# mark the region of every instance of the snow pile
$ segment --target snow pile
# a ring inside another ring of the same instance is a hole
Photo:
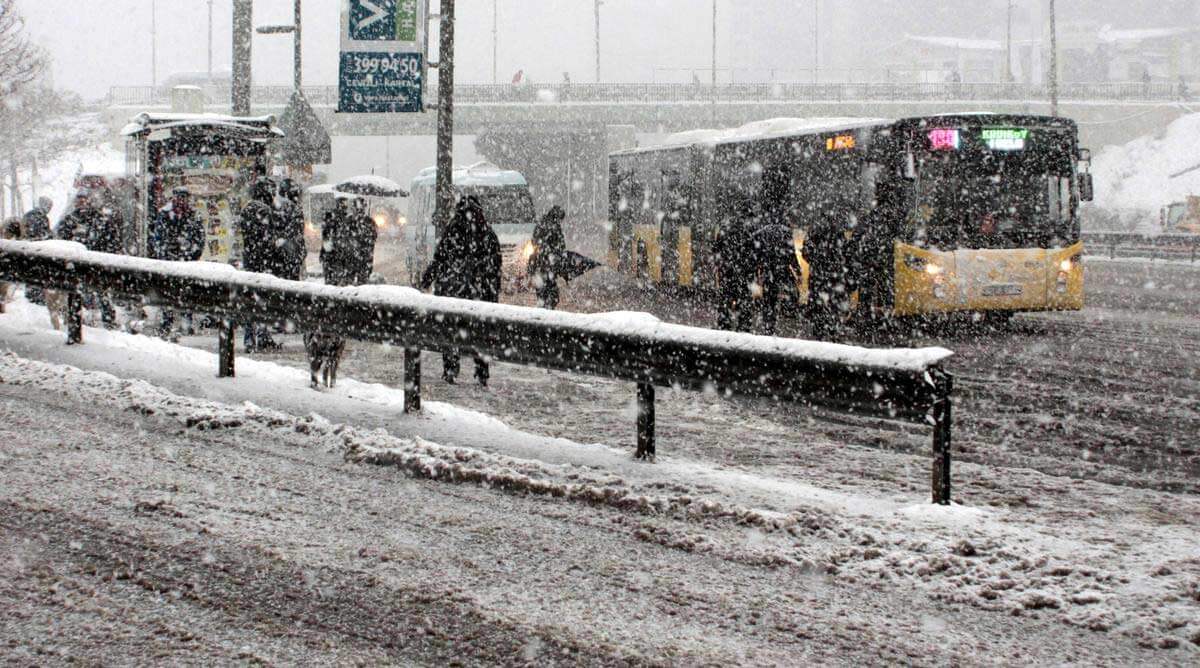
[[[1160,134],[1142,137],[1123,145],[1107,147],[1094,158],[1093,165],[1096,193],[1096,206],[1113,216],[1121,211],[1136,215],[1141,231],[1148,232],[1158,231],[1158,211],[1168,203],[1182,200],[1189,195],[1200,195],[1200,168],[1172,179],[1170,175],[1200,164],[1200,113],[1180,117]]]

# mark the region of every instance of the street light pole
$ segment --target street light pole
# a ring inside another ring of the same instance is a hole
[[[819,29],[820,25],[819,18],[819,0],[814,0],[813,5],[814,14],[813,31],[814,54],[813,69],[813,84],[819,83],[819,68],[820,46]]]
[[[152,71],[152,89],[157,92],[157,43],[156,0],[151,0],[151,31],[152,47],[151,51]]]
[[[207,62],[207,67],[208,85],[211,86],[213,77],[213,8],[214,0],[208,0],[208,39]]]
[[[601,61],[600,38],[600,12],[601,0],[595,0],[594,5],[595,44],[595,80],[597,84],[601,82]]]
[[[711,84],[711,104],[712,122],[715,127],[717,116],[716,98],[717,92],[716,88],[717,80],[717,0],[713,0],[712,5],[712,61]]]
[[[296,91],[300,93],[302,86],[302,43],[301,26],[302,0],[295,0],[294,11],[294,86]]]
[[[452,217],[454,205],[453,174],[453,152],[454,52],[454,0],[441,0],[440,13],[438,80],[437,161],[435,222],[438,236],[445,230]]]
[[[492,73],[493,85],[498,84],[498,0],[493,0],[493,54]]]
[[[1051,41],[1050,68],[1050,86],[1051,108],[1051,116],[1058,116],[1058,85],[1057,40],[1055,0],[1049,0]]]
[[[1013,14],[1013,0],[1009,0],[1007,8],[1007,25],[1006,48],[1006,82],[1012,83],[1014,79],[1012,65],[1012,36]]]
[[[252,12],[252,0],[233,0],[231,108],[234,116],[249,116],[251,104],[252,64],[252,35],[253,31]]]

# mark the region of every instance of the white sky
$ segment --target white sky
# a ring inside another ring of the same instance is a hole
[[[55,83],[93,97],[103,96],[111,85],[148,85],[151,81],[151,0],[17,0],[34,36],[49,49],[55,60]],[[609,81],[651,81],[656,75],[653,68],[707,67],[711,58],[711,0],[602,0],[602,76]],[[499,78],[506,82],[518,68],[538,81],[557,82],[567,70],[575,83],[594,80],[593,2],[589,0],[499,0]],[[157,0],[159,81],[176,72],[207,69],[207,0]],[[457,0],[458,79],[465,82],[491,82],[492,73],[492,0]],[[336,84],[338,0],[304,0],[306,84]],[[794,21],[800,36],[783,35],[784,42],[803,41],[804,58],[811,59],[811,0],[752,0],[766,20],[761,23],[777,38]],[[288,83],[291,79],[291,42],[288,36],[255,36],[254,61],[256,83]],[[214,0],[214,69],[229,69],[231,0]],[[255,24],[290,23],[292,0],[256,0]],[[719,66],[727,68],[735,40],[755,42],[745,31],[736,37],[720,19]],[[735,0],[718,0],[719,15],[728,21]],[[764,66],[784,69],[797,64],[782,56]],[[690,73],[659,73],[657,77],[690,80]]]

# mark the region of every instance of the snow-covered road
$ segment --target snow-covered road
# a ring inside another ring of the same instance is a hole
[[[331,394],[309,391],[296,348],[263,360],[240,359],[238,380],[217,380],[212,353],[89,329],[85,346],[67,348],[35,309],[20,304],[1,320],[0,397],[0,524],[8,553],[4,607],[20,614],[0,632],[11,653],[64,649],[78,655],[113,635],[112,659],[140,651],[207,662],[258,657],[272,662],[363,661],[441,662],[453,651],[466,662],[775,663],[1191,663],[1200,651],[1200,500],[1196,494],[1196,271],[1090,264],[1093,308],[1081,313],[1023,318],[1005,332],[935,341],[955,350],[961,400],[956,422],[956,498],[964,504],[945,510],[928,504],[928,434],[923,430],[783,410],[771,404],[665,391],[660,399],[660,461],[650,466],[631,461],[632,389],[624,384],[501,365],[489,390],[431,380],[425,416],[400,414],[399,351],[353,345],[344,384]]]

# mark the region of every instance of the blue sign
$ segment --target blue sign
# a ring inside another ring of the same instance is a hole
[[[416,53],[342,52],[339,71],[339,113],[385,113],[418,112],[423,110],[422,87],[422,54]]]

